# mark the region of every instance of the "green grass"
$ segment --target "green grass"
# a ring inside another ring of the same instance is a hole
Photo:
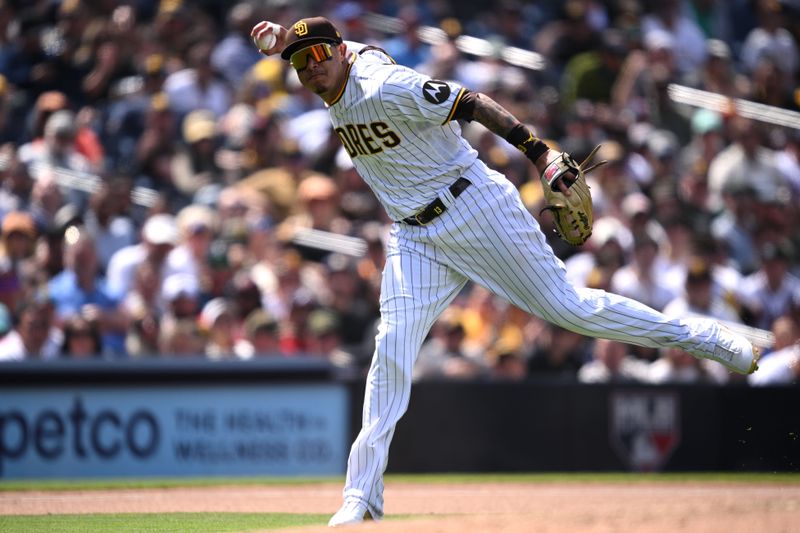
[[[0,531],[7,533],[85,533],[89,532],[138,533],[209,533],[240,532],[277,529],[295,526],[322,525],[327,523],[328,516],[315,514],[259,513],[166,513],[164,514],[95,514],[73,515],[11,516],[0,516]]]
[[[714,482],[773,483],[800,484],[800,473],[722,472],[700,472],[696,473],[655,473],[651,474],[629,473],[505,473],[483,474],[392,474],[386,476],[386,482],[443,483],[589,483]],[[340,484],[344,480],[340,477],[296,478],[292,477],[250,477],[246,478],[163,478],[141,479],[90,479],[68,480],[0,480],[0,491],[53,490],[92,490],[232,486],[257,486],[310,485],[322,483]]]

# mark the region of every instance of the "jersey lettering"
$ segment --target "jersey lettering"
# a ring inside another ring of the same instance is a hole
[[[385,122],[374,122],[370,124],[370,128],[375,135],[380,138],[383,145],[387,148],[392,148],[400,144],[400,137],[393,131],[390,128]]]
[[[363,147],[361,144],[361,141],[359,137],[358,132],[355,126],[351,124],[347,124],[345,127],[347,132],[350,137],[352,143],[357,150],[359,154],[366,155],[367,151]]]
[[[360,135],[366,147],[372,155],[381,152],[383,149],[377,145],[373,137],[369,136],[368,128],[366,124],[357,124],[357,128]]]
[[[385,122],[374,122],[368,125],[364,124],[349,124],[343,127],[338,127],[334,130],[340,139],[349,156],[353,158],[359,155],[370,155],[382,152],[386,148],[392,148],[400,144],[400,138]],[[378,145],[377,137],[383,146]]]
[[[356,157],[358,154],[352,144],[344,128],[339,127],[334,130],[337,134],[349,156],[352,158]]]

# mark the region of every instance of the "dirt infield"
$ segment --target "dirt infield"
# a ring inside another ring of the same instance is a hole
[[[800,523],[800,485],[765,483],[591,483],[568,483],[484,483],[447,484],[386,483],[386,510],[389,515],[414,515],[410,518],[372,523],[355,528],[359,531],[447,533],[453,532],[556,533],[668,532],[695,533],[788,533],[797,531]],[[340,503],[340,485],[325,484],[296,486],[180,488],[169,489],[0,492],[0,514],[154,513],[159,512],[248,512],[333,513]],[[323,526],[288,530],[308,532],[329,531]]]

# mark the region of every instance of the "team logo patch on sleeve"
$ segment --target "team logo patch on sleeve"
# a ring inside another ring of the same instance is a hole
[[[440,104],[447,101],[451,93],[449,85],[445,82],[437,80],[429,80],[423,85],[422,90],[424,98],[428,101],[435,104]]]

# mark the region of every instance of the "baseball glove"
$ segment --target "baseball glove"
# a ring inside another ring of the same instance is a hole
[[[567,153],[562,153],[547,165],[541,177],[546,205],[540,212],[549,211],[553,214],[555,225],[559,235],[566,242],[574,246],[582,245],[592,235],[593,215],[593,208],[590,190],[585,178],[585,174],[608,161],[603,160],[587,168],[583,166],[593,158],[600,146],[598,144],[581,164],[577,164],[573,158]],[[569,188],[571,195],[567,196],[560,191],[557,184],[559,179],[563,179],[565,185]]]

